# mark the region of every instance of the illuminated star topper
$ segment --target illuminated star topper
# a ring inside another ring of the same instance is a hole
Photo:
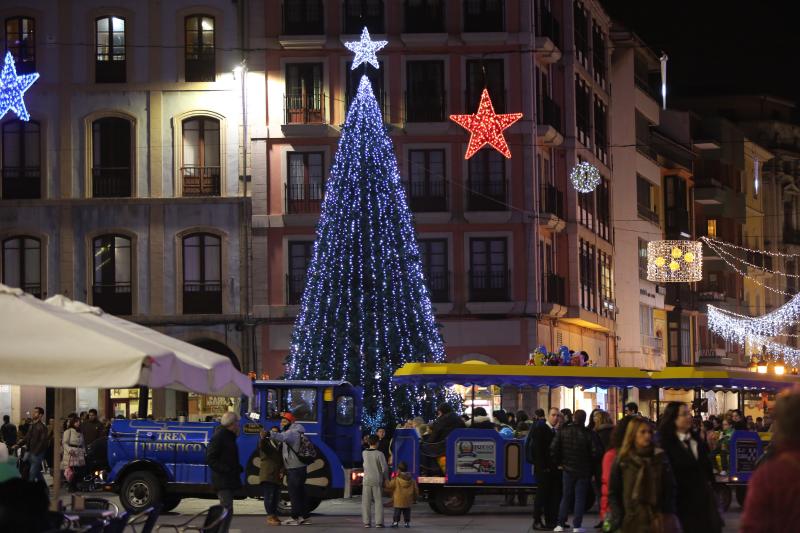
[[[375,52],[386,46],[389,41],[372,41],[369,34],[368,30],[365,26],[362,31],[360,41],[345,42],[345,47],[352,51],[355,55],[351,68],[353,70],[363,63],[370,63],[374,68],[379,69],[379,64]]]
[[[38,73],[27,74],[19,76],[17,74],[14,59],[10,51],[6,54],[4,64],[0,73],[0,119],[2,119],[9,110],[14,112],[20,120],[25,121],[30,120],[30,116],[25,106],[23,97],[25,92],[39,77]]]
[[[489,144],[507,158],[511,158],[511,154],[503,134],[504,130],[523,117],[523,113],[496,114],[487,89],[484,88],[476,114],[456,115],[451,114],[449,118],[471,132],[470,139],[465,156],[467,160],[485,145]]]

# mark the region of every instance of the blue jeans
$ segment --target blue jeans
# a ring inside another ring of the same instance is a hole
[[[563,486],[563,491],[559,509],[558,524],[561,525],[565,524],[570,508],[574,504],[573,520],[572,527],[577,528],[581,527],[583,515],[586,503],[586,497],[589,486],[590,476],[580,477],[565,470],[562,474]]]
[[[295,468],[291,468],[287,469],[287,481],[288,489],[291,505],[291,515],[293,519],[303,518],[307,518],[311,515],[306,511],[307,507],[305,488],[307,473],[306,466]]]
[[[279,484],[266,482],[262,482],[264,505],[265,511],[268,516],[278,516],[278,501],[279,499],[281,486]]]
[[[32,482],[40,481],[44,482],[44,477],[42,473],[42,462],[45,456],[41,455],[36,455],[29,452],[27,460],[30,466],[29,475],[29,481]]]

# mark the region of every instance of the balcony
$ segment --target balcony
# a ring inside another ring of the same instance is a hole
[[[405,122],[441,122],[445,120],[445,109],[446,95],[444,90],[430,94],[419,94],[412,92],[406,92],[405,97]]]
[[[41,198],[41,168],[10,167],[3,167],[2,172],[2,199],[36,199]]]
[[[510,277],[510,271],[469,271],[469,280],[470,302],[502,302],[509,301],[510,297],[509,283]]]
[[[131,197],[132,188],[131,179],[131,167],[92,167],[92,196],[96,198]]]
[[[100,282],[93,285],[92,290],[92,304],[113,315],[132,315],[132,297],[131,284],[114,282],[104,283]]]
[[[301,183],[299,184],[287,184],[285,192],[287,214],[320,214],[321,204],[324,198],[325,189],[324,184],[310,183]]]
[[[185,282],[183,286],[183,314],[220,314],[222,311],[222,298],[221,283],[217,281],[210,281],[206,282]]]
[[[637,213],[639,217],[652,223],[658,226],[659,222],[659,214],[655,210],[648,206],[641,204],[637,204]]]
[[[646,335],[641,335],[641,345],[648,353],[655,354],[663,354],[663,340],[661,337]]]
[[[563,193],[557,188],[550,184],[546,184],[541,188],[540,195],[540,207],[538,217],[540,226],[553,232],[558,232],[564,229],[566,225],[564,210],[564,200]]]
[[[551,273],[544,274],[543,283],[543,287],[545,292],[543,300],[547,303],[552,304],[556,304],[562,306],[566,306],[566,285],[564,277]]]
[[[726,352],[724,348],[704,348],[696,351],[695,354],[696,363],[700,365],[707,365],[728,366],[732,365],[734,361],[728,352]]]
[[[792,228],[784,227],[783,232],[783,243],[793,245],[800,245],[800,230]]]
[[[535,46],[537,57],[549,63],[553,63],[557,61],[561,58],[561,41],[560,24],[553,14],[542,5],[537,18]]]
[[[301,91],[291,92],[284,95],[284,107],[285,113],[284,124],[325,124],[325,103],[328,96],[324,93],[305,93]]]
[[[300,305],[306,284],[307,276],[306,272],[293,272],[286,275],[286,299],[287,305]]]
[[[220,181],[220,167],[204,167],[190,166],[181,168],[181,172],[183,177],[183,190],[182,195],[186,197],[201,196],[220,196],[221,192]]]
[[[404,10],[404,33],[440,33],[445,32],[444,5],[444,1],[417,2],[406,0]]]
[[[96,83],[126,83],[126,60],[95,60],[95,79]]]
[[[558,146],[563,142],[562,127],[562,116],[560,106],[548,96],[543,95],[541,107],[538,109],[537,128],[537,137],[539,143],[549,146]]]
[[[470,211],[507,211],[508,207],[506,204],[506,181],[477,181],[470,180],[467,202],[467,209]]]
[[[215,76],[216,72],[215,65],[215,57],[214,48],[200,51],[187,55],[185,62],[185,80],[188,82],[211,82],[215,81]]]
[[[505,31],[504,9],[503,8],[504,0],[465,0],[463,8],[464,10],[464,32],[501,32]]]
[[[666,236],[669,238],[677,239],[682,237],[681,234],[685,234],[690,235],[690,222],[688,209],[682,208],[667,208],[665,211]]]
[[[303,1],[283,2],[282,11],[282,33],[285,35],[316,35],[324,33],[324,21],[323,16],[324,8],[322,0],[307,0]]]
[[[447,184],[443,181],[428,181],[424,182],[414,181],[410,182],[404,181],[403,183],[408,201],[409,206],[413,212],[419,213],[424,212],[442,212],[448,210]]]
[[[438,271],[434,272],[429,272],[426,277],[428,282],[428,286],[432,303],[443,303],[450,302],[450,281],[451,273],[446,271]]]

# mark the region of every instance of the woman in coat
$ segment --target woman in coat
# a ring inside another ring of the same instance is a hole
[[[664,452],[655,446],[653,440],[653,430],[648,420],[637,417],[630,420],[621,446],[611,471],[608,498],[611,513],[608,518],[612,531],[619,531],[623,533],[642,533],[646,532],[663,533],[669,532],[676,533],[681,532],[674,514],[674,480]]]
[[[61,467],[65,472],[65,476],[69,483],[69,490],[74,492],[77,488],[78,481],[83,477],[85,464],[85,453],[83,436],[80,431],[81,419],[76,416],[67,419],[66,425],[66,429],[62,437],[62,458]]]
[[[259,477],[263,489],[264,503],[265,510],[267,514],[267,524],[271,526],[277,526],[282,525],[278,516],[278,503],[280,495],[283,467],[282,451],[279,444],[270,438],[267,432],[262,430],[260,437],[259,448],[259,456],[260,460]],[[277,432],[277,427],[272,429]]]
[[[688,406],[681,402],[669,402],[662,416],[659,427],[659,441],[669,460],[676,482],[676,508],[684,533],[718,533],[722,531],[723,523],[713,490],[713,469],[706,443],[691,432],[692,419]]]

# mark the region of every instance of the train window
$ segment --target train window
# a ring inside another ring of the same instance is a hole
[[[292,413],[297,421],[317,422],[317,404],[316,400],[317,390],[312,388],[290,388],[285,391],[284,402],[284,410]]]
[[[280,417],[279,395],[277,389],[267,389],[266,394],[266,408],[267,418],[272,420],[279,419]]]
[[[336,424],[342,426],[352,425],[354,422],[354,399],[350,396],[339,396],[336,401]]]

